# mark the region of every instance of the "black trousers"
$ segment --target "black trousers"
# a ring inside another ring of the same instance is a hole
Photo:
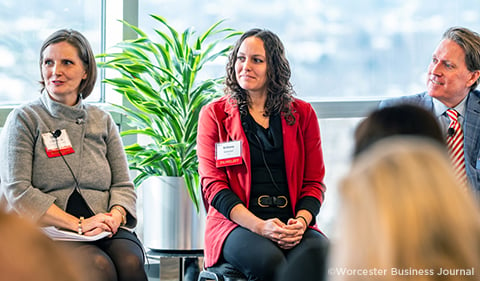
[[[296,262],[307,262],[312,259],[319,260],[316,255],[326,256],[326,252],[313,251],[315,256],[301,254],[307,252],[311,253],[310,248],[318,249],[321,244],[322,249],[326,249],[328,242],[327,238],[315,230],[309,229],[305,232],[301,242],[295,248],[288,250],[283,250],[274,242],[242,227],[236,227],[229,235],[225,241],[222,251],[223,259],[227,262],[231,264],[246,276],[249,281],[270,281],[277,280],[280,276],[275,275],[289,267],[290,257],[295,257]],[[326,265],[324,263],[316,266],[317,272],[312,272],[313,276],[320,276]],[[301,279],[291,279],[295,281]]]

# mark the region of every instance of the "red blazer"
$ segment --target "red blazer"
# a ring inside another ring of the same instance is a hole
[[[205,234],[205,266],[210,267],[218,261],[225,238],[237,225],[213,208],[209,208],[214,197],[220,190],[230,188],[244,203],[248,209],[251,190],[251,169],[249,145],[242,127],[240,114],[234,100],[225,96],[201,108],[199,120],[197,143],[197,152],[199,160],[199,171],[204,199],[207,206],[207,214]],[[289,189],[291,206],[295,214],[296,204],[301,197],[312,196],[323,202],[325,187],[323,183],[325,172],[318,119],[311,105],[301,100],[295,99],[292,105],[293,111],[296,121],[294,125],[287,125],[286,120],[282,118],[283,141],[287,180]],[[232,141],[233,140],[240,140],[242,144],[242,164],[220,168],[216,168],[215,153],[215,143]]]

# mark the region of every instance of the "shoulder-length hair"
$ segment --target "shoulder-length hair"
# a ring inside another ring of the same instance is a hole
[[[40,50],[40,58],[39,62],[40,68],[40,73],[42,73],[43,55],[44,50],[49,46],[61,42],[67,42],[77,49],[79,57],[83,63],[88,77],[80,82],[79,90],[79,94],[84,98],[88,97],[91,93],[95,85],[97,77],[97,67],[94,54],[90,44],[86,38],[78,31],[70,29],[60,29],[49,36],[43,43]],[[45,90],[45,84],[42,77],[40,83],[42,87],[41,91]]]
[[[225,93],[230,95],[236,102],[243,117],[248,112],[249,98],[246,91],[240,87],[236,78],[235,69],[235,65],[239,49],[244,40],[252,36],[255,36],[263,41],[266,55],[267,67],[267,97],[264,116],[268,116],[278,113],[282,114],[289,124],[296,123],[292,112],[291,103],[293,100],[294,91],[290,81],[291,75],[291,71],[290,66],[285,54],[285,49],[281,41],[277,35],[268,30],[255,28],[245,32],[237,42],[229,56],[228,62],[226,66],[226,83]]]
[[[415,272],[401,280],[438,280],[437,274],[440,268],[471,268],[480,265],[480,213],[471,190],[459,182],[454,172],[445,146],[431,139],[413,136],[392,136],[379,141],[363,152],[355,160],[339,187],[340,200],[341,204],[337,229],[339,243],[334,243],[331,252],[332,266],[340,265],[345,268],[420,269],[428,268],[435,275],[419,276]],[[392,280],[393,275],[389,272],[383,276],[379,276],[374,280]],[[441,276],[448,280],[466,280],[465,276]],[[371,280],[372,276],[357,276],[356,280]],[[344,276],[338,276],[337,280],[351,280]]]

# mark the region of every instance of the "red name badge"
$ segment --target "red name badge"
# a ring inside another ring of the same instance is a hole
[[[64,155],[68,155],[69,154],[74,153],[74,151],[72,147],[67,147],[59,149],[54,149],[50,150],[46,149],[47,156],[50,158],[56,157]]]
[[[215,153],[216,167],[221,167],[237,165],[242,163],[241,152],[241,141],[229,141],[231,142],[215,143]]]

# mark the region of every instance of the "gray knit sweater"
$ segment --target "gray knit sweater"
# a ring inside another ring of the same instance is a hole
[[[109,113],[93,105],[81,102],[74,106],[69,106],[53,101],[45,92],[39,99],[16,108],[9,115],[0,136],[0,172],[2,200],[6,201],[8,209],[35,221],[39,219],[53,203],[65,210],[67,201],[75,186],[74,178],[62,157],[48,158],[41,134],[65,129],[75,152],[64,156],[79,184],[80,191],[93,213],[108,212],[113,205],[122,205],[127,211],[127,227],[134,227],[136,223],[136,194],[129,176],[128,166],[118,130]]]

